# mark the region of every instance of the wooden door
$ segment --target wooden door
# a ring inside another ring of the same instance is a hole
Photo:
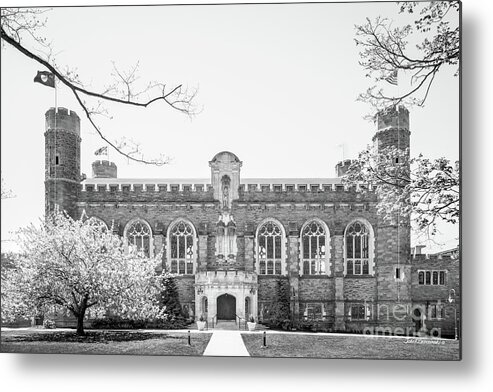
[[[224,294],[217,298],[217,320],[235,320],[236,310],[236,300],[234,296],[228,294]]]

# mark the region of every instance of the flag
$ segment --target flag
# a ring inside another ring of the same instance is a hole
[[[96,156],[103,155],[107,155],[108,151],[107,153],[107,146],[103,147],[102,147],[96,150],[94,153]]]
[[[396,69],[394,70],[393,70],[391,74],[386,78],[385,79],[387,82],[393,85],[398,85],[398,70]]]
[[[35,75],[34,81],[49,87],[55,88],[55,76],[53,73],[46,71],[38,71],[36,77]]]

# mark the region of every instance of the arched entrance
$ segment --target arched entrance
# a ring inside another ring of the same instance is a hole
[[[217,320],[235,320],[236,310],[236,298],[229,294],[223,294],[217,298]]]

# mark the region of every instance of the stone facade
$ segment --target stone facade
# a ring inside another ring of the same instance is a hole
[[[455,250],[449,254],[443,255],[427,255],[421,254],[413,256],[411,280],[412,288],[412,299],[414,311],[418,313],[414,319],[417,327],[422,327],[433,334],[442,336],[453,337],[460,334],[460,307],[461,301],[460,278],[460,262],[458,250]],[[434,281],[433,272],[438,273],[438,281]],[[440,272],[443,272],[443,282],[440,278]],[[430,276],[430,280],[427,282],[427,272]],[[420,274],[422,274],[423,278],[420,282]]]
[[[413,320],[413,305],[431,302],[443,297],[446,290],[424,287],[417,284],[417,270],[410,255],[410,225],[394,225],[384,222],[377,214],[378,194],[374,191],[363,193],[344,187],[340,177],[351,163],[347,160],[337,165],[335,178],[270,179],[241,179],[242,162],[236,155],[226,151],[216,154],[210,162],[211,177],[207,179],[118,179],[116,165],[107,161],[96,161],[93,165],[93,179],[80,179],[80,134],[78,117],[75,113],[59,107],[57,115],[52,108],[46,113],[46,204],[48,213],[57,203],[77,219],[83,215],[98,218],[142,251],[151,255],[163,251],[162,261],[156,267],[156,272],[168,271],[176,274],[181,303],[195,319],[202,315],[211,320],[218,317],[247,319],[252,316],[260,321],[268,317],[278,279],[284,279],[289,286],[294,323],[310,320],[322,321],[330,330],[349,331],[372,331],[376,328],[393,333],[397,328],[412,329],[418,325]],[[379,114],[374,142],[377,149],[392,146],[403,149],[409,148],[409,116],[406,109]],[[449,270],[447,283],[458,284],[458,270]],[[135,234],[135,222],[141,222],[142,233]]]

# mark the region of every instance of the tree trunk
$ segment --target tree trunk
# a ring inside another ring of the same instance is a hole
[[[80,336],[85,336],[84,325],[83,325],[85,314],[86,308],[84,308],[76,315],[77,319],[77,335]]]

